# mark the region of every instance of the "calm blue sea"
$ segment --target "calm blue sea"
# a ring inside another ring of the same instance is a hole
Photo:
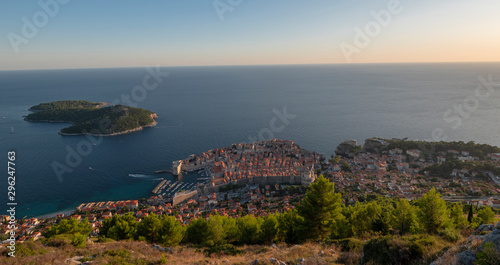
[[[71,173],[64,174],[60,183],[52,168],[54,161],[64,164],[69,150],[76,150],[79,144],[88,139],[84,136],[60,136],[57,132],[68,124],[31,123],[23,121],[23,116],[29,114],[28,108],[39,103],[60,100],[84,100],[112,102],[124,95],[131,95],[134,87],[141,84],[148,71],[143,68],[14,71],[0,71],[0,171],[4,179],[0,181],[0,209],[5,209],[7,200],[7,152],[14,149],[17,154],[17,171],[16,186],[17,216],[38,216],[71,208],[84,202],[148,197],[152,188],[158,183],[157,177],[172,178],[169,174],[153,175],[154,170],[170,168],[172,161],[213,148],[249,141],[260,136],[293,140],[303,147],[330,156],[341,140],[354,138],[361,142],[370,137],[431,139],[432,131],[439,128],[451,140],[473,141],[500,146],[500,87],[496,86],[487,98],[477,99],[475,89],[480,83],[477,77],[493,74],[496,81],[500,81],[500,63],[465,64],[378,64],[274,66],[180,67],[165,67],[160,70],[170,73],[157,88],[147,92],[143,100],[133,102],[158,114],[158,126],[128,135],[104,138],[101,144],[92,146],[92,150]],[[285,125],[275,112],[283,112],[284,107],[290,116]],[[465,103],[469,104],[461,116],[452,109]],[[130,173],[152,175],[145,178],[128,177]],[[185,181],[196,181],[196,175],[185,176]],[[447,115],[448,121],[443,118],[448,109],[453,111]]]

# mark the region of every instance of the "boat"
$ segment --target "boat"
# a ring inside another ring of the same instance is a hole
[[[94,168],[90,167],[89,166],[89,170],[92,170]]]
[[[146,178],[147,176],[143,174],[129,174],[130,177],[142,178]]]
[[[11,127],[11,132],[9,133],[14,133],[15,131],[13,127]]]

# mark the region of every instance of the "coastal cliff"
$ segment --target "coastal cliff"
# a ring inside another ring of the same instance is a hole
[[[335,151],[335,154],[338,155],[345,157],[350,157],[354,155],[356,147],[357,147],[357,141],[355,140],[344,140],[338,145]]]
[[[378,154],[382,151],[382,149],[388,146],[390,144],[386,141],[381,139],[375,138],[365,139],[364,150],[367,152]]]

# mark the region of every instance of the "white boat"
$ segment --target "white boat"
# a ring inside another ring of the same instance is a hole
[[[89,170],[92,170],[94,168],[90,167],[89,166]]]
[[[130,177],[142,178],[146,178],[147,176],[143,174],[129,174]]]

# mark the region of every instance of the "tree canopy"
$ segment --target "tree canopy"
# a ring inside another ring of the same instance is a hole
[[[341,202],[341,196],[339,193],[335,193],[334,184],[322,176],[321,176],[313,183],[312,183],[305,196],[296,208],[299,216],[303,218],[302,226],[307,237],[316,240],[323,240],[331,233],[332,222],[340,212]]]

